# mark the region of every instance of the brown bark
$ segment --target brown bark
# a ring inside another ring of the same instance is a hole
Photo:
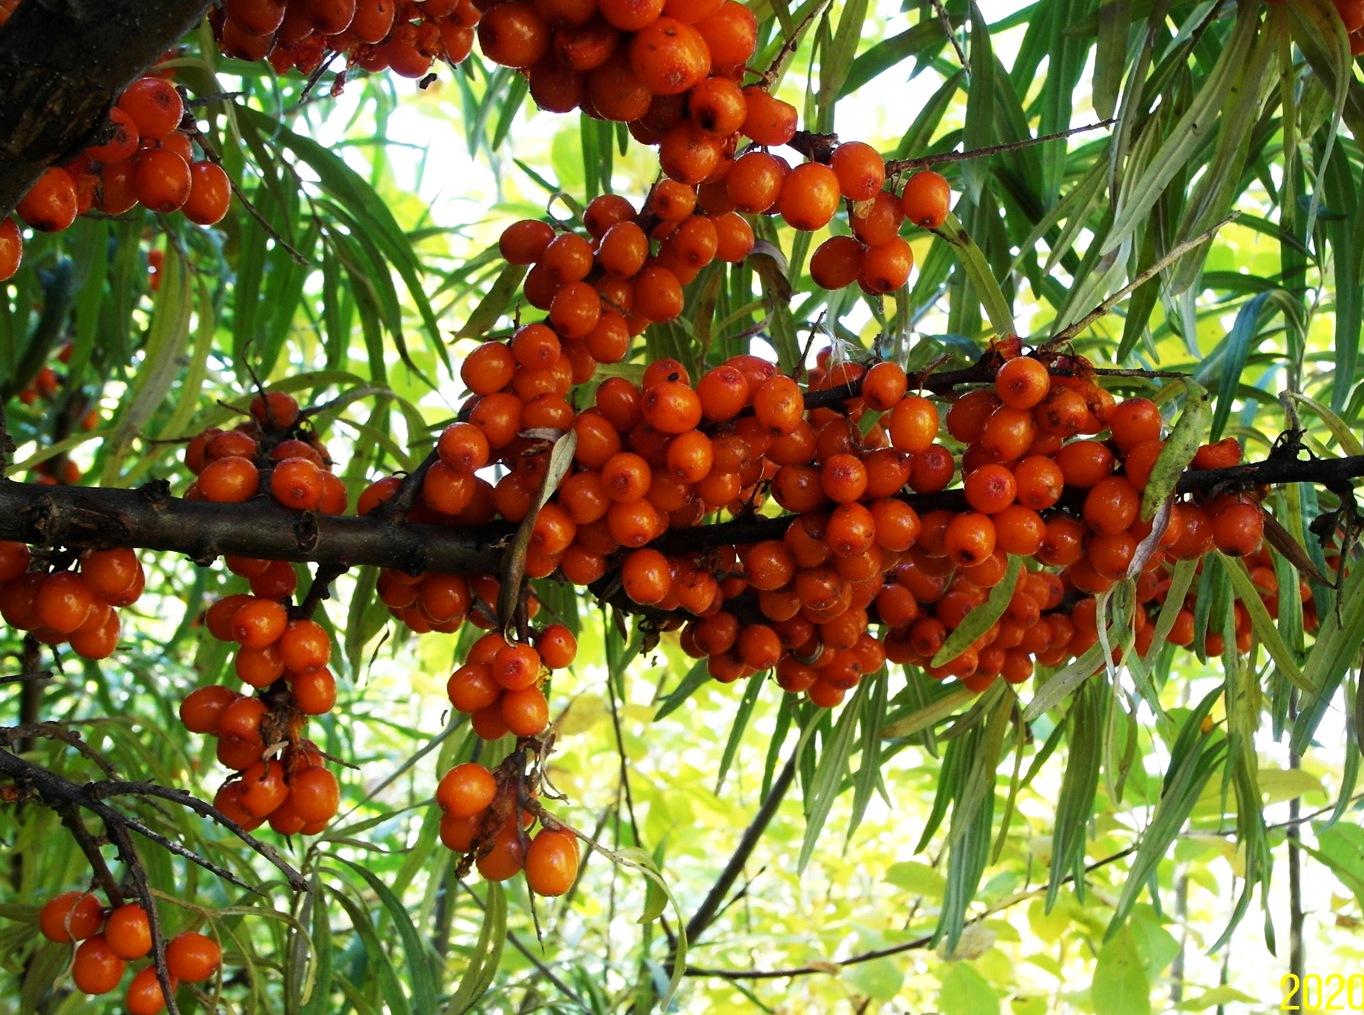
[[[395,567],[415,573],[429,570],[462,574],[494,573],[502,556],[500,540],[511,533],[510,525],[473,530],[377,521],[373,518],[333,517],[290,511],[263,497],[243,504],[219,504],[175,498],[156,485],[134,490],[29,485],[0,480],[0,538],[40,545],[73,547],[126,546],[181,553],[205,564],[223,553],[316,563],[342,568],[365,564]]]
[[[78,153],[99,134],[115,96],[201,19],[211,3],[206,0],[24,0],[0,32],[0,217],[7,215],[46,168]]]

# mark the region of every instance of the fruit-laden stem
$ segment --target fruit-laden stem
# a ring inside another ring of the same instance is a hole
[[[94,140],[116,96],[202,18],[209,5],[208,0],[47,0],[21,4],[0,31],[0,218],[6,217],[47,167],[75,155]]]
[[[73,547],[133,547],[182,553],[203,564],[224,553],[346,567],[368,564],[400,568],[414,574],[429,570],[458,574],[494,573],[502,554],[500,539],[511,534],[509,525],[492,525],[477,529],[459,529],[430,525],[380,523],[368,518],[325,516],[290,511],[265,498],[238,504],[221,504],[172,498],[162,485],[133,490],[32,485],[0,480],[0,538],[40,545]]]

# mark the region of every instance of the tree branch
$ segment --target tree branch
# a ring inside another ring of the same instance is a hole
[[[432,525],[382,524],[368,518],[317,515],[290,511],[265,498],[231,505],[172,498],[162,483],[133,490],[36,485],[0,480],[0,538],[36,544],[81,547],[133,547],[182,553],[205,563],[224,553],[346,567],[368,564],[400,568],[414,574],[429,570],[453,573],[494,573],[501,555],[499,540],[511,532],[507,527],[460,529]]]
[[[0,32],[0,218],[6,217],[46,167],[75,155],[96,139],[115,97],[204,16],[209,0],[133,0],[121,3],[104,0],[31,0],[20,5]]]

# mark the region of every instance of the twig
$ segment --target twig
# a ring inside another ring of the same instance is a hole
[[[115,845],[133,883],[138,899],[148,920],[152,944],[152,954],[158,980],[170,1015],[180,1015],[174,997],[174,989],[165,958],[165,939],[155,901],[147,875],[126,828],[119,824],[109,825],[106,821],[106,830]]]
[[[90,865],[94,880],[100,884],[111,906],[116,906],[122,902],[121,888],[110,870],[104,857],[100,850],[100,844],[90,833],[80,816],[80,808],[73,802],[63,802],[53,808],[74,839]]]
[[[706,931],[718,914],[726,896],[737,879],[783,800],[795,777],[797,756],[794,752],[773,781],[766,799],[745,831],[728,862],[686,925],[686,940],[693,943]],[[687,975],[692,975],[689,968]]]
[[[909,159],[896,160],[886,163],[886,174],[890,176],[910,169],[923,168],[937,164],[964,161],[1022,149],[1067,138],[1077,134],[1109,126],[1117,121],[1113,117],[1095,123],[1022,140],[996,144],[974,149],[933,154]]]
[[[117,772],[113,765],[84,741],[80,733],[53,722],[25,723],[14,727],[0,727],[0,741],[8,745],[39,738],[59,741],[74,749],[98,767],[108,779],[117,779]]]
[[[1175,246],[1130,282],[1104,300],[1081,319],[1067,326],[1049,339],[1041,348],[1050,349],[1073,338],[1096,320],[1106,315],[1114,306],[1186,253],[1212,238],[1221,228],[1239,216],[1239,212],[1233,212],[1201,234]]]
[[[822,0],[819,4],[808,14],[785,41],[767,69],[759,75],[759,83],[764,89],[769,88],[776,82],[785,64],[794,53],[802,36],[811,23],[825,11],[831,0]]]
[[[969,75],[971,71],[969,59],[956,35],[951,19],[941,0],[931,0],[935,16],[943,30],[945,35],[952,46],[964,71]]]
[[[259,890],[223,868],[105,803],[103,798],[118,795],[137,795],[159,797],[177,802],[225,826],[281,871],[292,888],[303,892],[307,887],[305,879],[278,855],[275,849],[251,835],[211,805],[194,797],[185,791],[161,786],[148,782],[126,782],[114,780],[81,784],[19,757],[6,750],[0,750],[0,772],[31,789],[51,805],[58,807],[63,804],[88,810],[102,819],[107,829],[118,826],[134,831],[165,849],[194,863],[237,886],[260,894]]]

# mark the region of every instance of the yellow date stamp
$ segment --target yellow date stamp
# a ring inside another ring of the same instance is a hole
[[[1315,973],[1305,973],[1301,977],[1294,973],[1285,974],[1280,980],[1281,998],[1279,1010],[1311,1012],[1346,1011],[1364,1012],[1364,972],[1351,974],[1335,973],[1323,975]]]

